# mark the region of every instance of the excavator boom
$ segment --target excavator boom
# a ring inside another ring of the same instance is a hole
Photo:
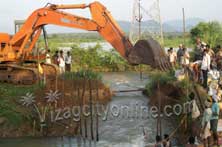
[[[163,51],[159,43],[151,38],[147,40],[141,40],[136,43],[134,47],[132,43],[131,43],[105,6],[98,2],[93,2],[88,5],[84,4],[70,5],[59,5],[49,4],[45,7],[35,10],[27,19],[22,27],[14,36],[10,38],[4,34],[0,35],[0,44],[4,43],[4,46],[0,48],[0,63],[5,63],[12,62],[21,63],[29,59],[33,59],[33,54],[32,56],[33,49],[45,25],[51,24],[61,26],[80,29],[91,31],[96,31],[118,51],[122,57],[126,59],[129,63],[134,65],[143,64],[151,65],[152,67],[157,68],[164,70],[169,68],[169,65],[166,59],[165,53]],[[68,13],[63,11],[65,9],[85,9],[87,8],[90,10],[91,18],[87,18],[80,16]]]

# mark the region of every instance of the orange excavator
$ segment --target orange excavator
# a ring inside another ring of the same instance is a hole
[[[61,26],[65,27],[76,28],[91,31],[96,31],[118,51],[122,57],[126,59],[129,63],[133,65],[144,64],[150,65],[155,68],[158,68],[162,70],[166,70],[170,67],[167,59],[164,52],[159,43],[151,38],[147,40],[140,40],[134,45],[130,42],[105,6],[98,2],[93,2],[88,5],[84,4],[68,5],[62,5],[48,4],[44,7],[36,10],[30,15],[21,28],[13,37],[8,34],[0,33],[0,82],[7,82],[17,84],[32,84],[36,82],[40,77],[43,74],[48,77],[58,75],[59,71],[56,65],[43,63],[36,63],[36,60],[40,60],[45,58],[45,56],[38,54],[34,54],[33,50],[37,41],[41,35],[41,32],[45,37],[45,31],[44,26],[49,24]],[[90,19],[68,13],[63,11],[65,9],[85,9],[89,8],[91,15]],[[44,72],[42,73],[39,72],[39,64]],[[46,42],[46,49],[47,47],[47,40]]]

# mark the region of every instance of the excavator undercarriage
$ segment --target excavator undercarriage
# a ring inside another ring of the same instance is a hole
[[[0,64],[0,82],[5,83],[9,83],[21,85],[30,85],[34,84],[41,79],[46,78],[44,79],[51,80],[55,80],[57,75],[59,75],[59,70],[57,66],[52,64],[40,63],[41,64],[33,63],[25,63],[20,65],[15,63],[8,63],[4,64]],[[39,69],[40,68],[42,69]],[[41,70],[43,71],[40,71]]]

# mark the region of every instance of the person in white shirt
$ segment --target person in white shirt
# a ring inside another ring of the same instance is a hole
[[[191,133],[191,135],[195,137],[197,137],[199,134],[198,124],[197,121],[200,116],[200,112],[199,108],[195,99],[195,95],[194,92],[192,92],[189,94],[190,102],[190,110],[191,114],[190,112],[191,118],[191,130],[192,128]]]
[[[51,61],[50,50],[47,50],[46,57],[46,62],[47,64],[51,64]]]
[[[189,66],[190,60],[189,62],[190,58],[189,52],[188,52],[186,47],[183,48],[184,53],[183,58],[182,64],[181,62],[184,72],[185,73],[187,74],[189,70]]]
[[[210,90],[213,91],[213,94],[216,94],[218,90],[218,84],[220,76],[220,72],[217,70],[217,66],[213,65],[215,66],[211,66],[212,68],[213,69],[208,72],[208,82],[209,92]]]
[[[183,45],[181,44],[180,43],[179,48],[177,52],[177,56],[178,62],[181,66],[182,64],[182,62],[184,54]]]
[[[202,62],[201,67],[201,68],[203,76],[203,81],[204,79],[203,84],[204,88],[207,88],[208,72],[210,70],[211,58],[209,54],[208,55],[208,51],[209,50],[205,49],[203,55],[204,53]]]
[[[217,69],[217,66],[212,66],[212,71],[211,69],[208,73],[209,78],[210,77],[212,81],[214,81],[218,83],[218,81],[220,77],[220,73]]]
[[[189,51],[188,53],[187,48],[184,48],[184,60],[183,64],[184,66],[188,66],[190,62],[189,60],[190,58]]]
[[[59,65],[60,73],[64,73],[65,71],[65,62],[64,58],[63,51],[60,51],[60,56],[59,54],[58,61]]]
[[[173,68],[174,66],[175,68],[177,58],[177,54],[174,52],[172,46],[169,50],[169,60]]]
[[[66,72],[70,72],[71,71],[72,57],[70,53],[70,50],[69,52],[68,50],[67,55],[65,58],[65,70]]]
[[[204,147],[208,147],[206,146],[210,147],[210,138],[212,134],[211,135],[210,126],[210,120],[212,115],[211,102],[210,103],[207,99],[205,102],[205,108],[204,113],[202,118],[201,127],[201,136],[204,142]]]

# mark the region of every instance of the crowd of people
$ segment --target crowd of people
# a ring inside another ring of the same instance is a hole
[[[51,64],[53,63],[54,64],[58,66],[59,67],[60,73],[70,72],[71,70],[72,61],[72,57],[70,51],[68,51],[66,55],[64,55],[64,51],[63,50],[57,51],[59,50],[55,51],[55,53],[51,58],[51,54],[49,49],[46,54],[46,63]]]
[[[180,43],[179,48],[176,53],[172,47],[168,51],[168,59],[173,68],[173,69],[178,72],[174,72],[186,75],[191,73],[191,77],[192,77],[194,81],[202,85],[208,94],[208,98],[205,102],[205,109],[203,114],[201,115],[197,107],[195,111],[196,112],[192,112],[192,123],[195,129],[192,129],[192,134],[191,132],[192,137],[196,138],[200,138],[203,142],[205,147],[212,147],[212,143],[213,144],[218,146],[218,131],[217,127],[220,114],[220,105],[222,93],[221,88],[222,90],[222,49],[220,45],[213,49],[206,43],[197,38],[196,42],[196,46],[193,52],[192,57],[185,46]],[[197,120],[201,120],[201,128],[196,132],[193,130],[197,130],[197,126],[194,124],[199,121]],[[193,106],[198,107],[195,101],[194,94],[190,96]],[[210,141],[211,136],[214,141],[213,143]],[[199,117],[202,116],[202,118]]]

